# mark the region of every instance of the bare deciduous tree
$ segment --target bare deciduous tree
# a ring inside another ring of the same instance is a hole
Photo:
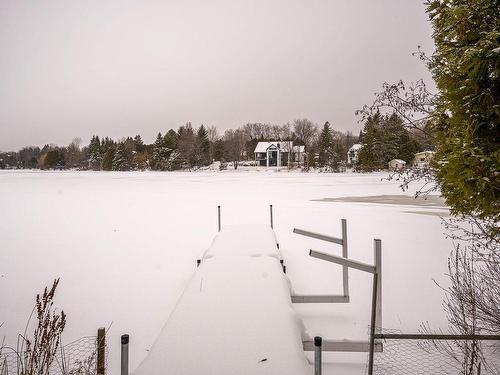
[[[243,130],[239,129],[234,130],[230,129],[224,133],[225,149],[225,154],[228,160],[232,161],[235,169],[237,169],[239,161],[243,159],[247,138]]]
[[[207,129],[209,144],[209,152],[210,162],[212,163],[214,160],[214,151],[215,147],[214,147],[217,140],[219,139],[218,130],[215,126],[209,126]]]

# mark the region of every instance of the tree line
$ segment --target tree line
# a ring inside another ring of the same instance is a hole
[[[175,130],[171,129],[163,133],[159,132],[153,144],[146,144],[140,135],[119,140],[93,135],[88,145],[82,145],[81,139],[75,138],[68,146],[46,145],[41,148],[34,146],[25,147],[16,152],[0,152],[0,169],[10,168],[31,169],[70,169],[116,171],[143,170],[147,169],[165,171],[206,167],[215,161],[219,161],[224,165],[230,162],[235,169],[241,161],[254,161],[254,149],[259,141],[292,141],[294,145],[304,145],[308,156],[304,162],[290,163],[289,167],[312,168],[326,168],[332,171],[343,170],[347,165],[347,154],[350,147],[359,142],[363,145],[356,168],[361,171],[369,171],[387,168],[387,162],[395,158],[411,162],[415,152],[433,148],[432,140],[406,128],[401,117],[395,113],[388,115],[375,114],[364,120],[364,127],[358,136],[351,133],[335,130],[328,121],[321,127],[307,119],[298,119],[283,125],[275,125],[260,123],[249,123],[236,129],[229,129],[222,133],[214,126],[194,128],[189,122]]]
[[[148,169],[164,171],[205,167],[216,161],[226,164],[231,163],[236,169],[240,162],[254,160],[254,149],[259,141],[293,141],[293,145],[304,145],[309,156],[303,165],[296,165],[303,168],[316,167],[328,167],[337,169],[346,163],[348,149],[358,141],[358,137],[349,132],[343,132],[333,129],[327,121],[321,128],[308,119],[298,119],[283,125],[275,125],[260,123],[249,123],[236,129],[229,129],[221,133],[215,126],[206,127],[201,124],[197,129],[189,122],[175,130],[171,129],[163,133],[159,132],[153,144],[146,144],[140,135],[114,140],[109,137],[92,136],[89,145],[82,145],[81,139],[75,138],[68,146],[46,145],[42,147],[30,146],[15,152],[0,152],[0,168],[41,169],[73,169],[115,171],[144,170]]]

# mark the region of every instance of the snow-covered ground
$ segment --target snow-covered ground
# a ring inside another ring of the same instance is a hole
[[[341,293],[340,267],[308,257],[308,248],[340,254],[341,247],[291,233],[295,227],[340,237],[340,218],[348,219],[349,257],[368,263],[373,262],[373,238],[382,238],[383,266],[383,325],[387,328],[416,331],[421,322],[428,322],[432,327],[446,329],[446,321],[441,308],[442,292],[432,281],[445,282],[446,259],[452,245],[443,235],[439,215],[445,215],[448,210],[434,206],[420,206],[415,202],[402,199],[376,199],[377,203],[332,200],[331,198],[376,196],[411,195],[400,191],[397,183],[381,180],[386,174],[321,174],[229,171],[219,172],[169,173],[135,172],[126,173],[11,171],[0,171],[0,323],[4,323],[0,330],[7,343],[14,343],[17,333],[23,331],[34,301],[34,295],[58,276],[61,280],[56,302],[69,315],[64,337],[66,342],[95,332],[99,326],[111,326],[108,334],[110,373],[115,373],[119,365],[119,335],[130,333],[131,369],[135,368],[146,356],[196,269],[196,261],[210,245],[217,230],[217,205],[222,205],[222,224],[269,224],[269,203],[274,206],[274,227],[294,290],[299,294]],[[370,309],[371,275],[350,271],[351,304],[341,305],[294,305],[311,336],[320,335],[327,339],[362,339],[367,337]],[[325,373],[364,373],[366,354],[325,354]]]

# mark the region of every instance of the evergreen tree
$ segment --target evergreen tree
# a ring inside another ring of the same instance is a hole
[[[114,141],[108,137],[105,137],[101,142],[101,151],[103,156],[102,161],[102,170],[109,171],[113,170],[113,162],[115,150],[116,146]]]
[[[198,130],[196,135],[195,144],[195,164],[199,166],[204,166],[209,164],[209,160],[210,144],[208,137],[208,132],[202,124]]]
[[[358,157],[357,168],[363,171],[371,171],[383,168],[385,168],[383,156],[383,152],[381,139],[382,117],[380,113],[376,112],[373,116],[369,116],[365,124],[362,132],[360,136],[362,147],[359,151]]]
[[[319,153],[318,163],[320,167],[328,166],[332,167],[335,162],[336,156],[334,150],[334,144],[332,132],[329,122],[326,122],[323,127],[322,131],[320,133],[318,143],[318,155]]]
[[[153,146],[153,155],[152,153],[153,168],[156,170],[169,170],[169,157],[172,150],[167,147],[163,136],[159,132]]]
[[[136,135],[133,140],[134,146],[136,152],[141,153],[145,151],[146,147],[140,135]]]
[[[500,220],[500,80],[500,13],[498,0],[469,1],[465,0],[429,0],[427,4],[427,11],[434,27],[434,39],[436,50],[429,66],[440,93],[438,100],[435,128],[437,147],[435,162],[437,169],[437,177],[442,193],[446,198],[454,213],[463,214],[477,213],[481,218]]]
[[[187,167],[192,167],[195,163],[195,137],[193,129],[189,121],[185,126],[181,126],[178,131],[178,144],[177,149],[179,160],[182,166]]]
[[[101,144],[98,136],[94,135],[91,139],[89,146],[89,168],[93,170],[99,170],[101,169],[102,159],[102,155]]]
[[[113,156],[112,165],[112,170],[119,171],[127,171],[131,169],[130,161],[128,156],[127,153],[126,146],[124,142],[120,142],[117,146]]]
[[[165,134],[164,138],[164,142],[165,146],[172,150],[172,151],[177,149],[178,141],[178,134],[172,129],[171,129]]]

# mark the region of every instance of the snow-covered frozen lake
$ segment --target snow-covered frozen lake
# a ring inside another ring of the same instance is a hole
[[[294,290],[299,294],[341,293],[341,267],[310,258],[308,252],[310,248],[340,255],[340,246],[292,234],[295,227],[340,237],[340,218],[348,219],[349,257],[367,263],[373,263],[373,238],[382,239],[383,267],[383,324],[385,328],[416,331],[422,322],[428,322],[434,328],[446,328],[446,320],[441,308],[443,293],[432,280],[445,283],[446,260],[452,245],[444,236],[439,216],[449,212],[438,204],[422,204],[406,198],[414,192],[401,192],[397,182],[381,180],[387,174],[325,174],[245,171],[156,173],[152,172],[78,172],[0,171],[0,324],[0,336],[6,336],[6,343],[14,343],[18,333],[23,331],[34,302],[34,296],[57,277],[61,278],[56,301],[69,317],[64,337],[66,342],[95,333],[99,326],[110,327],[108,338],[110,373],[116,373],[119,363],[119,335],[130,333],[131,369],[135,368],[146,355],[196,269],[196,261],[209,246],[217,230],[217,205],[222,205],[222,225],[269,223],[269,203],[274,206],[274,227]],[[294,305],[302,318],[310,335],[319,335],[326,339],[363,339],[367,337],[371,302],[371,275],[350,271],[351,303],[327,305]],[[323,354],[327,365],[323,373],[363,373],[367,356],[363,354]],[[368,196],[386,196],[377,198],[362,198]]]

